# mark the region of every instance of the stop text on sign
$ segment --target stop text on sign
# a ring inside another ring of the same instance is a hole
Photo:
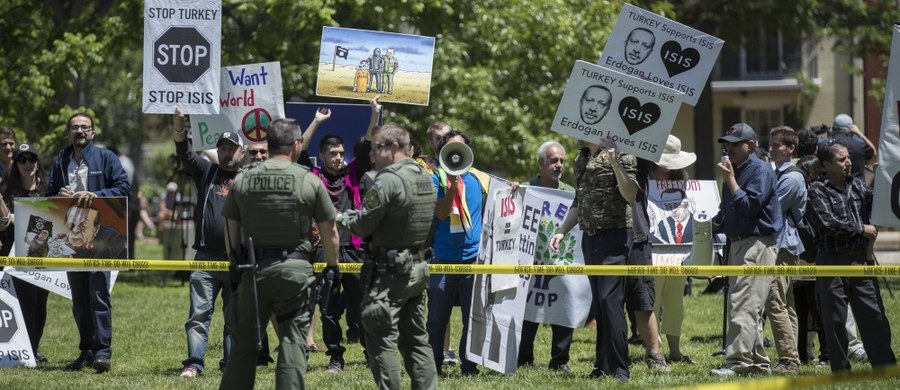
[[[152,7],[148,9],[148,17],[153,18],[171,19],[177,17],[178,19],[191,20],[216,20],[219,12],[219,10],[205,9],[193,9],[171,8],[166,8]]]

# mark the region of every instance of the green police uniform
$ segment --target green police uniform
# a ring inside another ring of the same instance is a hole
[[[411,378],[413,389],[435,389],[437,373],[425,326],[426,288],[429,275],[424,251],[434,212],[436,197],[430,175],[410,158],[388,166],[378,173],[372,188],[366,194],[362,210],[349,212],[341,216],[337,221],[340,226],[360,236],[371,235],[370,246],[375,261],[364,263],[361,273],[364,294],[361,318],[365,334],[370,368],[380,389],[401,389],[401,366],[396,354],[398,348],[403,357],[406,369]]]
[[[237,175],[223,209],[223,216],[238,221],[245,236],[254,238],[258,268],[255,274],[257,283],[260,320],[264,325],[273,313],[276,317],[280,342],[276,373],[276,388],[303,388],[307,363],[305,347],[306,333],[310,320],[308,310],[311,288],[315,279],[309,259],[313,249],[312,223],[334,219],[336,212],[321,181],[305,167],[285,160],[270,159]],[[253,273],[245,272],[242,276],[236,299],[231,311],[226,314],[226,322],[232,331],[233,347],[228,366],[222,378],[220,389],[248,389],[254,387],[257,353],[256,348],[256,321],[251,290]]]

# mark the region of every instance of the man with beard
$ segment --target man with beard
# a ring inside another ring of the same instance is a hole
[[[174,120],[174,138],[176,149],[176,154],[181,161],[185,171],[192,179],[196,187],[197,201],[194,212],[194,227],[195,231],[193,247],[196,251],[195,260],[221,260],[227,258],[225,243],[225,222],[221,212],[235,177],[243,164],[244,152],[243,140],[240,135],[232,131],[225,132],[216,144],[218,164],[205,160],[192,150],[184,124],[184,115],[177,108]],[[217,295],[221,292],[224,311],[231,304],[232,292],[231,281],[228,272],[192,271],[190,276],[189,291],[190,299],[189,314],[185,329],[187,335],[188,357],[182,363],[184,367],[180,376],[184,378],[193,378],[199,376],[205,368],[204,360],[207,347],[209,329]],[[225,327],[223,331],[223,357],[219,362],[220,370],[224,370],[232,345],[229,328]],[[264,351],[268,351],[267,345]]]
[[[116,196],[127,197],[131,192],[127,176],[115,154],[93,144],[94,128],[93,119],[86,113],[76,113],[67,120],[67,135],[72,145],[62,150],[51,173],[47,195],[78,198],[79,204],[89,208],[94,198]],[[80,336],[79,348],[81,353],[77,359],[65,366],[66,370],[79,370],[90,365],[98,372],[108,372],[110,367],[112,328],[111,299],[109,291],[110,271],[75,271],[67,274],[72,296],[73,313]]]
[[[371,92],[372,88],[373,80],[375,81],[376,90],[377,94],[382,92],[382,73],[384,66],[384,60],[381,54],[381,50],[379,48],[375,48],[371,57],[369,57],[370,70],[369,71],[370,75],[367,86],[366,92]]]
[[[527,184],[533,186],[551,188],[574,192],[574,187],[559,180],[563,172],[566,158],[563,146],[556,141],[547,141],[538,148],[538,164],[541,172]],[[559,325],[551,325],[552,333],[550,369],[566,372],[572,372],[568,365],[570,348],[574,329]],[[534,340],[538,327],[537,323],[525,320],[522,325],[522,336],[519,349],[518,366],[533,365],[534,361]],[[546,276],[536,275],[535,278],[551,278],[554,276]]]

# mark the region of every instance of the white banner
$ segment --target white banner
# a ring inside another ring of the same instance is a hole
[[[12,278],[4,272],[0,270],[0,367],[21,366],[36,367],[36,363],[22,313],[14,287]]]
[[[629,4],[625,4],[598,62],[601,66],[619,71],[685,93],[684,102],[693,106],[697,103],[724,43],[723,40],[651,12]]]
[[[192,146],[194,150],[205,150],[214,148],[224,132],[230,131],[239,133],[246,144],[265,142],[266,129],[271,121],[286,117],[285,112],[281,71],[279,62],[262,63],[224,67],[221,73],[221,107],[218,115],[191,115]]]
[[[550,130],[598,144],[604,136],[617,141],[619,150],[655,162],[659,160],[674,123],[684,95],[671,89],[621,73],[579,60],[574,66]]]
[[[219,75],[221,51],[221,0],[145,0],[144,18],[143,95],[143,113],[174,114],[176,105],[186,114],[217,114],[219,110]]]
[[[885,86],[884,102],[879,146],[878,161],[874,183],[874,202],[872,216],[872,223],[877,225],[886,226],[900,227],[900,126],[898,126],[898,111],[900,111],[900,25],[894,24],[893,29],[893,37],[887,79]]]

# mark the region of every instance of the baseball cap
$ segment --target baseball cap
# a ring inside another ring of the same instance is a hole
[[[757,140],[757,135],[753,129],[747,124],[743,123],[739,123],[732,126],[726,131],[726,135],[718,138],[718,143],[731,143],[754,140],[753,141]]]
[[[166,190],[169,191],[173,191],[171,192],[177,191],[178,187],[178,185],[174,182],[169,182],[166,186]]]
[[[836,116],[832,127],[832,131],[850,131],[853,125],[853,119],[848,115],[843,113]]]
[[[218,147],[222,141],[227,140],[240,147],[244,147],[242,138],[236,132],[228,131],[223,133],[221,138],[217,141],[216,146]]]
[[[37,150],[31,145],[29,144],[24,143],[19,145],[16,149],[14,153],[14,159],[18,158],[21,154],[29,153],[35,156],[35,157],[39,157]]]

